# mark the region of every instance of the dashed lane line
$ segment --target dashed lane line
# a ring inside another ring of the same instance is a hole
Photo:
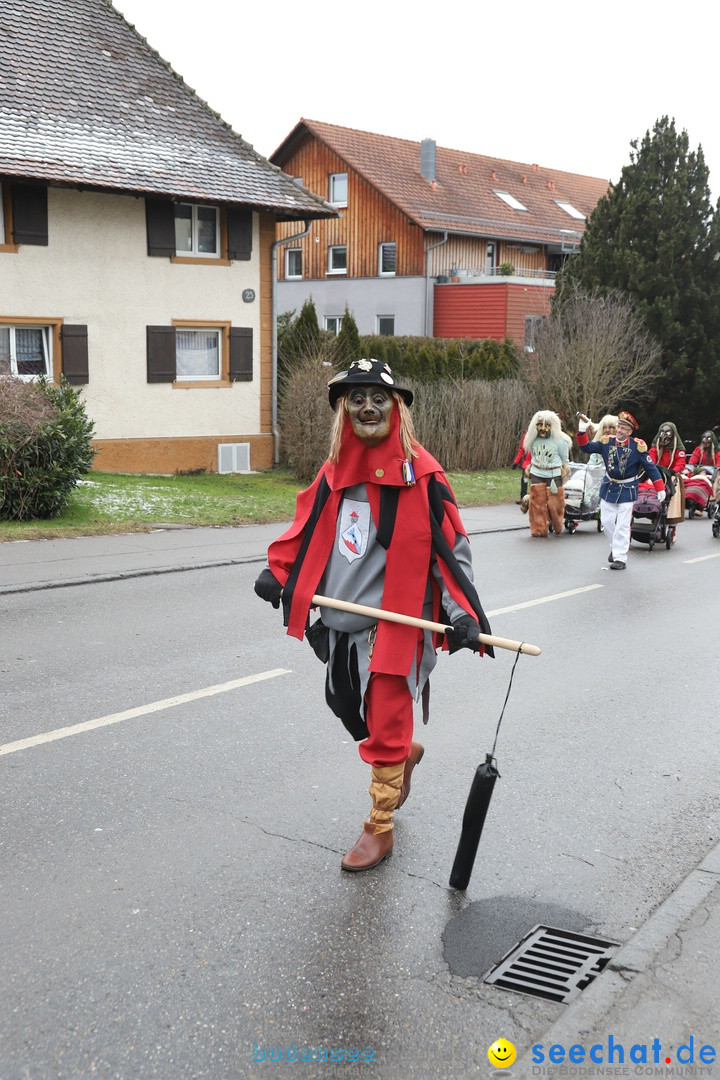
[[[510,606],[485,612],[490,617],[512,612],[542,604],[574,596],[605,587],[603,584],[594,584],[582,587],[520,603]]]
[[[207,687],[199,690],[149,703],[145,705],[73,725],[57,729],[0,746],[0,757],[5,755],[99,728],[113,725],[120,722],[162,711],[173,707],[219,694],[290,673],[290,669],[272,669],[267,671]]]

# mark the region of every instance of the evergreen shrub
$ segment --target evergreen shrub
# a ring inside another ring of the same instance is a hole
[[[80,394],[63,379],[60,385],[49,384],[44,380],[30,382],[3,376],[0,380],[0,519],[22,521],[56,517],[65,509],[70,494],[80,478],[90,470],[95,453],[91,443],[94,425],[88,418]]]
[[[339,334],[334,336],[320,329],[313,299],[308,299],[296,319],[293,312],[285,312],[278,316],[278,375],[280,384],[292,368],[302,359],[323,352],[337,370],[343,370],[356,358],[371,357],[386,363],[397,376],[422,382],[441,381],[448,378],[493,380],[514,378],[519,370],[522,357],[510,337],[501,342],[494,339],[450,339],[407,336],[359,335],[353,315],[346,307]]]

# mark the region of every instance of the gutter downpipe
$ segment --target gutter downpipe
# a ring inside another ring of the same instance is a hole
[[[425,281],[425,304],[424,321],[425,337],[431,336],[428,325],[429,319],[429,253],[436,248],[447,243],[449,235],[447,229],[442,239],[436,243],[427,248],[425,252],[426,258]]]
[[[272,429],[274,448],[274,466],[279,465],[279,449],[280,435],[277,424],[278,359],[277,354],[277,248],[304,237],[310,232],[312,221],[306,219],[304,230],[291,236],[275,241],[271,246],[271,305],[272,339]]]

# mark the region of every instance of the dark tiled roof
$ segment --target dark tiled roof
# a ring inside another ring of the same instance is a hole
[[[555,244],[562,239],[563,231],[583,232],[585,225],[558,206],[556,200],[566,201],[587,217],[610,186],[606,180],[436,146],[435,185],[422,176],[420,169],[420,143],[303,119],[270,158],[281,168],[304,139],[311,136],[322,142],[423,229]],[[507,192],[523,204],[528,212],[511,209],[494,191]]]
[[[0,174],[96,188],[179,196],[199,200],[242,203],[271,212],[283,220],[331,216],[336,212],[316,196],[298,187],[252,148],[201,100],[107,0],[4,0],[0,5]]]

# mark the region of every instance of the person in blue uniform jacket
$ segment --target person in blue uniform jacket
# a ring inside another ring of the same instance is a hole
[[[665,486],[663,478],[649,455],[646,443],[642,440],[631,437],[638,424],[632,414],[624,410],[619,412],[615,437],[604,437],[599,441],[590,441],[586,432],[591,420],[583,414],[578,414],[577,445],[587,454],[600,453],[605,465],[605,473],[600,490],[600,511],[602,528],[610,544],[609,564],[612,570],[625,570],[630,542],[633,504],[637,498],[639,477],[643,471],[651,481],[662,503],[665,498]]]

